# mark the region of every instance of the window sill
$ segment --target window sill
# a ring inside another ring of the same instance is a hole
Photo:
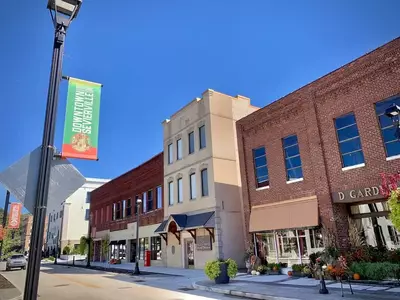
[[[360,168],[365,167],[365,163],[363,163],[355,165],[342,168],[342,171],[344,171]]]
[[[196,198],[191,198],[190,201],[192,201],[196,200]]]
[[[395,159],[400,159],[400,155],[396,155],[394,156],[388,157],[387,156],[386,161],[397,160]]]
[[[260,191],[263,190],[268,189],[271,187],[269,185],[267,186],[256,188],[256,191]]]
[[[286,180],[286,184],[290,184],[303,181],[305,179],[303,178],[297,178],[299,179],[295,179],[287,181]]]
[[[176,203],[179,205],[179,204],[183,204],[183,201],[181,202]]]

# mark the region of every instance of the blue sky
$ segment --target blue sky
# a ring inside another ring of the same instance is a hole
[[[240,94],[250,97],[253,105],[263,106],[399,36],[400,30],[398,19],[400,1],[396,0],[326,0],[283,1],[259,0],[145,0],[84,0],[81,12],[68,31],[63,69],[65,75],[103,83],[101,111],[98,162],[73,160],[77,168],[87,177],[113,178],[141,163],[162,150],[162,121],[208,88],[232,95]],[[14,0],[4,2],[0,11],[0,80],[1,84],[0,105],[1,109],[0,126],[1,130],[0,171],[41,144],[53,39],[53,28],[46,6],[47,0]],[[61,146],[67,89],[67,82],[61,84],[57,122],[56,147]],[[0,187],[0,206],[4,203],[4,190]]]

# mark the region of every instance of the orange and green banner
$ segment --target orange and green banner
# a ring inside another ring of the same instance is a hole
[[[102,85],[97,83],[82,80],[69,77],[69,83],[64,132],[62,151],[62,157],[67,158],[74,158],[92,160],[98,160],[98,142],[99,120],[101,89]]]

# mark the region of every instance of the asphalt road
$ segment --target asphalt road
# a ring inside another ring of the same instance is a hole
[[[147,300],[210,300],[214,299],[229,300],[235,299],[233,297],[220,295],[202,291],[190,289],[191,285],[191,280],[180,277],[159,275],[149,275],[135,278],[129,275],[109,273],[79,268],[68,268],[63,266],[43,265],[41,269],[38,300],[62,300],[71,299],[99,300],[124,299]],[[26,272],[18,270],[9,272],[3,273],[11,283],[21,290],[23,290]]]

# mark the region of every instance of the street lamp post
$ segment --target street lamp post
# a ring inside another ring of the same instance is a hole
[[[91,230],[93,215],[93,213],[90,213],[89,219],[88,230],[88,237],[87,241],[88,245],[87,264],[86,267],[89,268],[90,268],[90,261],[91,243]]]
[[[137,222],[136,229],[136,253],[135,266],[134,275],[140,275],[139,264],[140,249],[139,248],[139,224],[140,212],[139,214],[140,206],[141,202],[142,204],[142,200],[138,198],[136,201],[135,206],[136,204],[136,224]]]
[[[29,256],[24,292],[23,300],[36,300],[37,297],[41,258],[42,254],[41,250],[42,246],[48,196],[51,165],[55,152],[54,144],[56,112],[57,110],[59,87],[62,76],[62,60],[63,56],[66,31],[72,20],[76,17],[83,0],[49,0],[47,7],[50,11],[55,28],[52,62],[50,76],[45,119],[43,136],[41,148],[41,157],[36,192],[36,199]]]
[[[390,107],[385,110],[385,115],[390,118],[391,118],[392,121],[396,130],[395,133],[396,138],[399,140],[400,140],[400,107],[394,103],[390,106]]]

